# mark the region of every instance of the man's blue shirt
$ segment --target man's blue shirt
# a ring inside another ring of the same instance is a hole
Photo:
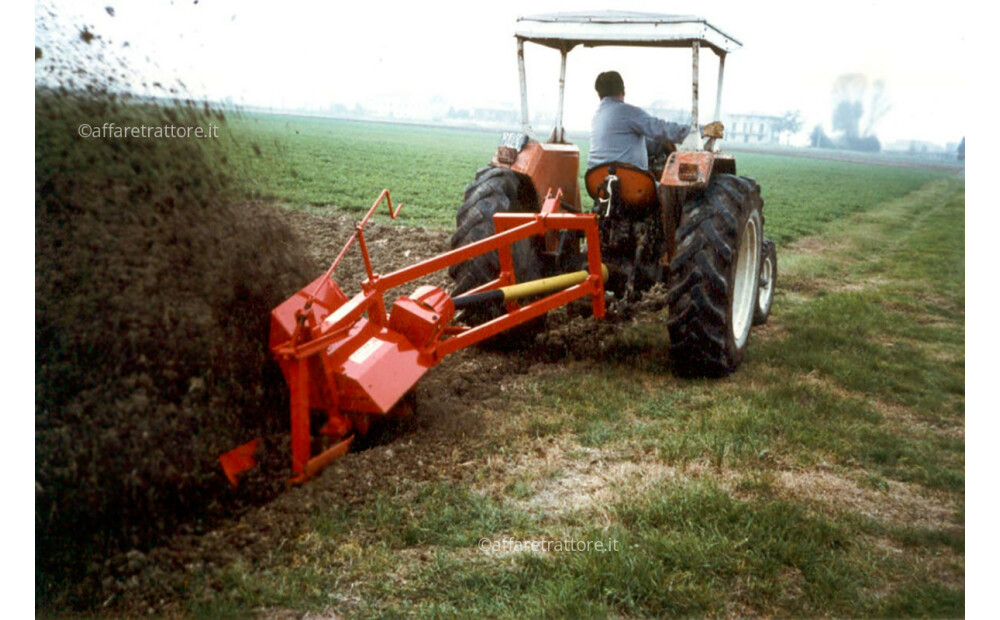
[[[681,143],[690,131],[688,126],[662,120],[647,113],[642,109],[610,96],[601,99],[599,106],[593,117],[588,164],[588,169],[603,164],[613,162],[625,162],[645,170],[648,165],[647,139],[655,145],[661,145],[666,141]]]

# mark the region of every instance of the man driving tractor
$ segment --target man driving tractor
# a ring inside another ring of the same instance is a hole
[[[650,157],[658,155],[666,148],[666,142],[680,144],[690,132],[691,126],[666,121],[651,115],[640,108],[624,102],[625,90],[622,76],[616,70],[600,73],[595,82],[595,88],[600,98],[600,104],[593,117],[588,168],[612,162],[624,162],[646,171]]]

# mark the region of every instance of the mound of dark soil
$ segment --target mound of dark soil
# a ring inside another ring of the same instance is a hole
[[[285,385],[266,348],[269,310],[315,275],[315,263],[304,255],[289,228],[267,210],[233,202],[224,174],[225,158],[220,146],[200,139],[84,138],[76,130],[81,123],[131,125],[223,125],[224,117],[202,107],[124,103],[112,95],[82,96],[65,91],[36,91],[35,281],[36,285],[36,605],[41,608],[88,607],[93,601],[60,598],[66,583],[76,580],[117,550],[146,549],[182,523],[194,523],[230,509],[234,502],[256,501],[281,486],[281,477],[267,474],[287,467],[283,456],[254,475],[260,478],[239,495],[230,491],[216,460],[221,453],[260,434],[279,440],[287,424]]]

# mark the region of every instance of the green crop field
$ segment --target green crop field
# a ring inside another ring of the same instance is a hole
[[[778,285],[771,321],[752,333],[748,358],[738,372],[722,380],[682,380],[668,372],[663,316],[648,313],[604,335],[600,354],[571,355],[498,379],[500,395],[480,403],[472,393],[466,404],[484,429],[474,448],[433,456],[434,476],[421,478],[403,471],[362,504],[318,500],[300,534],[256,564],[233,562],[210,589],[193,577],[188,611],[211,616],[294,609],[362,616],[487,617],[839,616],[960,617],[965,614],[965,346],[965,185],[960,174],[782,156],[739,153],[739,173],[756,178],[763,187],[767,234],[778,242]],[[247,180],[247,195],[293,209],[333,208],[356,211],[368,206],[384,186],[407,205],[403,222],[449,230],[464,186],[493,153],[497,133],[285,117],[247,116],[229,121],[231,171]],[[497,547],[498,541],[565,541],[614,541],[614,550],[580,552]],[[404,442],[386,449],[384,459],[396,458],[415,447]],[[332,488],[347,459],[326,472]]]
[[[389,188],[394,200],[406,203],[401,222],[447,229],[454,227],[453,214],[462,201],[464,187],[491,158],[499,138],[498,131],[478,131],[289,116],[245,115],[229,120],[229,167],[233,174],[244,179],[251,197],[275,199],[294,208],[334,205],[343,209],[360,210],[369,207],[383,188]],[[819,230],[824,223],[918,188],[941,173],[897,167],[872,166],[781,156],[744,153],[738,156],[739,173],[757,179],[763,186],[768,233],[778,244]],[[586,169],[587,141],[577,140]]]

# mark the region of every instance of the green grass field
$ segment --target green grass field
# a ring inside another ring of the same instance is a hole
[[[464,186],[474,178],[476,170],[489,163],[499,139],[499,132],[463,130],[287,116],[246,115],[230,120],[228,125],[229,169],[244,182],[250,197],[274,199],[294,208],[336,205],[340,208],[359,211],[370,206],[383,188],[389,188],[395,201],[405,203],[401,222],[451,230],[455,210],[462,202]],[[921,186],[941,173],[910,169],[744,153],[737,156],[740,174],[756,178],[763,186],[768,234],[779,244],[816,231],[825,223]],[[583,155],[582,170],[586,168],[587,141],[576,141]]]
[[[354,615],[531,617],[796,616],[961,617],[964,613],[964,360],[964,178],[942,173],[741,153],[740,173],[757,178],[764,189],[766,230],[779,244],[779,281],[771,321],[752,335],[748,358],[737,374],[722,380],[681,380],[667,372],[662,317],[646,317],[618,330],[603,359],[572,360],[507,380],[504,412],[478,408],[493,434],[462,483],[447,477],[425,484],[400,479],[365,506],[319,506],[305,532],[264,567],[235,565],[229,569],[223,597],[192,601],[192,612],[214,615],[284,608],[328,610]],[[252,193],[295,209],[331,204],[348,210],[366,207],[384,186],[408,206],[407,223],[448,228],[463,187],[494,150],[495,134],[304,119],[247,118],[230,123],[237,141],[230,159],[253,180]],[[599,552],[480,551],[477,541],[518,540],[614,540],[618,550]]]

